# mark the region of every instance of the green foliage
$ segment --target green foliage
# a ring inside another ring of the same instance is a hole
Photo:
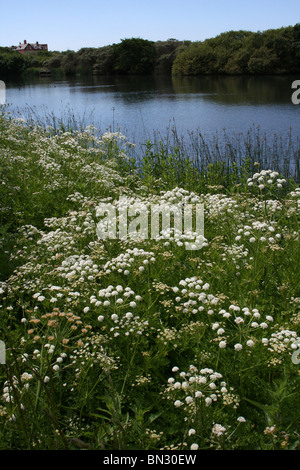
[[[94,63],[93,64],[93,74],[98,75],[113,74],[114,72],[114,63],[113,46],[105,46],[107,47],[103,47],[96,50],[95,59]]]
[[[150,41],[138,38],[123,39],[120,44],[115,45],[113,49],[114,61],[114,68],[115,72],[123,74],[149,74],[153,72],[155,54],[154,43]]]
[[[272,54],[271,50],[264,46],[255,51],[249,60],[248,65],[248,69],[250,73],[255,74],[262,74],[271,73],[277,65],[278,59],[276,55]]]
[[[76,53],[73,51],[67,51],[62,54],[61,65],[66,75],[73,75],[76,73],[77,67],[77,60]]]
[[[175,39],[169,39],[166,41],[158,41],[154,43],[156,55],[155,66],[155,73],[160,74],[171,74],[172,66],[175,59],[178,53],[186,48],[192,41],[179,41]]]
[[[231,31],[223,33],[216,37],[202,42],[193,43],[176,57],[172,70],[175,75],[233,74],[266,74],[295,73],[300,70],[298,30],[300,25],[295,25],[295,27],[278,28],[255,33],[247,31]]]
[[[62,63],[62,58],[61,54],[57,53],[58,54],[54,54],[49,58],[48,58],[43,62],[43,66],[47,68],[52,70],[54,69],[58,69],[61,67]]]
[[[0,75],[5,78],[5,77],[15,75],[20,75],[28,66],[28,60],[26,57],[15,51],[13,51],[8,48],[0,48]]]

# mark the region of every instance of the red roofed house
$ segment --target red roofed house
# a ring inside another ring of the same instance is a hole
[[[27,43],[27,42],[25,39],[23,44],[21,44],[20,42],[18,46],[14,46],[12,47],[13,49],[22,53],[31,52],[36,52],[45,50],[48,51],[48,45],[46,44],[40,44],[37,42],[33,44],[34,43]]]

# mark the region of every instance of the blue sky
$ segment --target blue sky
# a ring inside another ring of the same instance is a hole
[[[8,1],[0,0],[1,25],[0,30],[0,46],[16,45],[25,39],[29,42],[49,43],[49,50],[77,50],[83,47],[98,47],[119,42],[125,38],[138,37],[156,41],[171,38],[196,41],[216,36],[222,32],[241,29],[255,31],[292,25],[300,22],[299,0],[179,0],[105,0],[53,0],[49,1],[35,0],[25,1],[18,0]]]

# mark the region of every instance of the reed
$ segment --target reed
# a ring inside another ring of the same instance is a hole
[[[153,164],[158,166],[167,160],[180,168],[185,168],[186,162],[199,172],[204,174],[211,167],[222,168],[222,172],[230,173],[234,171],[241,175],[246,165],[250,176],[258,166],[262,168],[270,168],[281,173],[286,178],[292,178],[296,181],[300,182],[300,138],[291,130],[285,135],[269,135],[262,133],[260,127],[254,125],[245,133],[230,133],[225,129],[216,131],[214,135],[208,136],[198,128],[194,130],[188,130],[183,134],[178,132],[175,121],[171,119],[168,126],[162,130],[156,129],[150,134],[145,129],[141,136],[131,135],[130,130],[121,128],[112,116],[112,123],[104,130],[97,121],[93,111],[78,114],[69,106],[61,110],[59,117],[45,107],[37,109],[27,106],[22,111],[18,110],[11,113],[13,117],[22,117],[29,123],[50,129],[53,133],[64,131],[82,131],[88,126],[94,126],[99,136],[104,132],[120,132],[127,136],[128,140],[135,145],[129,151],[130,158],[134,158],[137,164],[141,168],[145,159],[149,156],[149,147],[153,155]],[[163,166],[158,171],[164,171]]]

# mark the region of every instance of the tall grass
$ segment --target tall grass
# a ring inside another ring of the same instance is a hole
[[[175,126],[169,126],[163,135],[158,131],[154,131],[153,138],[148,140],[151,145],[152,152],[157,155],[157,160],[163,158],[171,158],[176,155],[176,161],[185,161],[188,157],[193,167],[204,173],[208,168],[221,166],[229,171],[238,168],[240,173],[246,164],[250,173],[254,172],[257,165],[261,168],[272,168],[288,178],[292,178],[299,183],[300,177],[300,146],[299,137],[294,135],[291,130],[286,136],[275,135],[271,136],[261,133],[259,126],[252,126],[247,133],[233,133],[229,135],[225,129],[221,132],[209,137],[205,136],[200,129],[189,131],[184,135],[179,134]]]
[[[224,129],[210,136],[205,135],[200,129],[188,130],[183,134],[178,131],[175,121],[171,120],[167,128],[163,130],[153,129],[152,135],[144,130],[144,135],[137,138],[129,135],[128,129],[121,129],[112,117],[112,123],[105,131],[113,132],[118,131],[126,135],[135,146],[131,148],[128,156],[135,159],[138,164],[145,159],[149,160],[149,150],[152,155],[153,164],[157,165],[161,162],[168,160],[168,166],[179,164],[184,168],[187,160],[192,167],[201,172],[205,172],[209,168],[221,167],[227,171],[237,171],[241,172],[246,165],[251,175],[257,167],[264,168],[270,168],[281,173],[286,178],[293,178],[296,182],[300,182],[300,143],[299,136],[292,132],[292,128],[286,135],[262,133],[260,127],[254,125],[245,133],[229,133]],[[16,111],[11,115],[24,117],[26,122],[50,129],[55,132],[64,131],[81,131],[92,124],[100,132],[100,128],[95,119],[93,111],[79,115],[69,106],[61,111],[59,117],[45,107],[38,110],[28,105],[23,111]]]

